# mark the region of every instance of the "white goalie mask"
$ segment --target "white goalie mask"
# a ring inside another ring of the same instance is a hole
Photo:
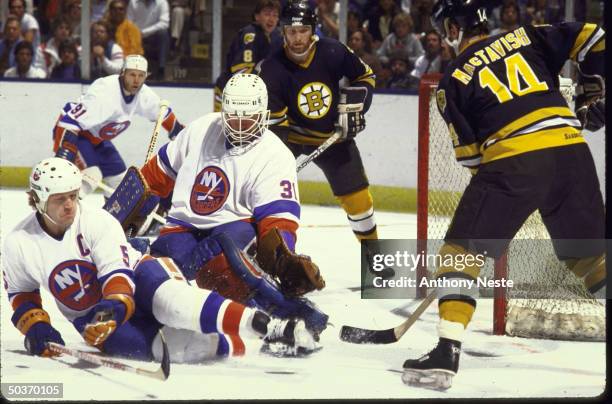
[[[269,115],[267,90],[264,82],[259,76],[252,74],[236,74],[230,78],[223,90],[222,101],[222,110],[223,132],[228,142],[235,147],[242,147],[252,145],[261,137],[268,125]]]
[[[82,181],[82,175],[78,167],[68,160],[56,157],[52,157],[43,160],[36,165],[32,170],[29,180],[30,184],[30,190],[36,195],[35,202],[36,208],[41,214],[45,214],[47,201],[51,195],[68,192],[80,189]]]

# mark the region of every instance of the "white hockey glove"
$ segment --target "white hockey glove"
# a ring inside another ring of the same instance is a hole
[[[580,83],[577,89],[577,95],[575,103],[575,107],[576,115],[582,124],[583,128],[590,131],[595,131],[601,128],[605,125],[605,83],[602,77],[598,75],[586,75],[582,74],[580,78]]]
[[[340,101],[338,105],[338,118],[337,127],[342,133],[340,140],[346,140],[355,137],[357,134],[365,129],[365,118],[363,114],[364,105],[367,95],[367,89],[364,87],[346,87],[340,89]]]

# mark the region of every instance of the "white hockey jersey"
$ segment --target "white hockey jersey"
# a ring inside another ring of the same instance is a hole
[[[222,131],[221,113],[212,113],[199,118],[183,129],[174,141],[163,146],[158,153],[142,170],[151,188],[162,195],[167,195],[173,188],[172,206],[168,215],[168,222],[189,228],[210,229],[219,225],[239,220],[254,221],[258,223],[267,218],[281,219],[299,223],[300,211],[295,157],[275,134],[268,130],[264,132],[260,140],[245,152],[239,153],[228,145]]]
[[[156,121],[160,109],[161,99],[151,88],[144,84],[137,94],[126,98],[122,90],[119,75],[111,75],[95,80],[76,103],[68,103],[64,108],[56,127],[83,134],[91,141],[96,144],[104,140],[111,140],[120,134],[128,128],[134,115],[141,116],[151,121]],[[172,129],[175,120],[173,111],[169,108],[164,121],[164,127],[168,130]]]
[[[74,222],[67,230],[62,239],[56,239],[43,230],[34,212],[22,221],[6,236],[2,251],[2,268],[4,284],[14,310],[28,300],[40,301],[39,287],[42,287],[50,292],[61,312],[71,321],[84,314],[105,295],[117,290],[127,290],[133,295],[134,285],[132,280],[133,268],[141,255],[129,245],[119,223],[107,212],[100,208],[93,208],[80,204]]]

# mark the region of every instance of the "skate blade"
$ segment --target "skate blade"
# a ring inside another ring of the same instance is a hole
[[[442,391],[446,390],[452,386],[452,380],[455,373],[442,369],[429,369],[425,370],[413,369],[404,369],[402,376],[402,381],[408,385]]]
[[[317,344],[314,349],[306,349],[302,347],[291,347],[285,344],[278,342],[274,343],[266,343],[261,346],[260,352],[267,355],[281,358],[292,357],[297,358],[310,356],[312,353],[320,351],[323,347],[321,345]]]

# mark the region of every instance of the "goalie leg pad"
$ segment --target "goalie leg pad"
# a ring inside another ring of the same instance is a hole
[[[253,299],[257,306],[271,315],[281,318],[297,317],[303,319],[309,329],[318,334],[326,327],[328,316],[317,308],[312,302],[304,298],[293,298],[285,296],[276,286],[274,281],[268,279],[266,275],[256,263],[242,251],[236,247],[231,238],[225,232],[216,236],[233,271],[249,285],[255,292]]]
[[[136,167],[130,167],[127,171],[121,182],[113,193],[106,201],[103,208],[113,215],[121,224],[124,231],[130,228],[135,229],[139,229],[145,221],[147,217],[156,207],[159,201],[159,197],[153,195],[141,174]]]
[[[252,298],[255,293],[243,279],[237,275],[235,270],[231,267],[226,258],[225,254],[221,253],[206,263],[196,274],[196,282],[199,287],[204,289],[213,290],[225,297],[241,303],[245,304]],[[243,269],[239,269],[241,272]]]

